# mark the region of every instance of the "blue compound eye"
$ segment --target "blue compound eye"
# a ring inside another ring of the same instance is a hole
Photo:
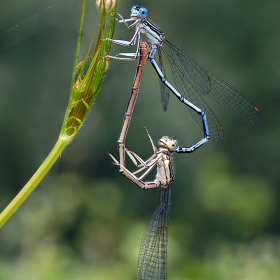
[[[148,10],[145,8],[140,8],[138,12],[138,17],[142,19],[146,18],[148,15]]]

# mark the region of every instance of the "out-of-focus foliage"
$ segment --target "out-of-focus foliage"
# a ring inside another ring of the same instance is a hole
[[[175,155],[176,169],[176,180],[173,185],[172,204],[169,232],[168,279],[215,280],[233,279],[256,280],[280,279],[280,206],[279,143],[280,137],[278,109],[280,94],[279,80],[280,72],[279,1],[169,1],[138,1],[149,10],[149,17],[165,32],[166,36],[207,68],[219,75],[251,99],[261,109],[262,119],[258,126],[248,126],[215,105],[213,107],[225,129],[225,141],[220,145],[210,142],[191,155]],[[138,250],[145,227],[158,201],[159,190],[142,191],[119,174],[106,152],[117,155],[116,142],[132,84],[136,62],[112,61],[102,91],[84,127],[77,138],[62,155],[59,161],[38,189],[0,232],[0,279],[135,279]],[[2,0],[0,12],[0,95],[0,205],[3,209],[35,171],[56,141],[66,109],[80,17],[80,1],[70,0],[59,3],[45,13],[38,13],[57,1],[36,1]],[[189,145],[202,137],[202,131],[191,118],[187,109],[171,96],[168,112],[163,112],[160,102],[158,79],[151,66],[147,64],[127,141],[127,147],[144,158],[150,156],[152,151],[143,127],[147,127],[155,141],[165,134],[176,135],[180,145]],[[93,3],[88,2],[85,41],[96,35],[99,17]],[[118,23],[115,38],[131,38],[133,31]],[[133,1],[120,0],[118,11],[127,18]],[[19,24],[37,12],[38,16],[23,24]],[[122,47],[113,46],[112,53],[124,51]],[[7,33],[16,23],[20,26]]]

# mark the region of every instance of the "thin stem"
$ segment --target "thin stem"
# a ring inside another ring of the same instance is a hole
[[[97,97],[101,90],[104,78],[104,75],[108,67],[108,59],[105,57],[111,47],[111,41],[104,41],[103,38],[112,38],[114,30],[116,5],[113,9],[109,28],[105,35],[105,31],[110,14],[103,12],[101,14],[101,23],[96,47],[93,56],[90,55],[90,50],[92,46],[92,40],[91,40],[85,59],[78,65],[78,58],[82,41],[82,37],[84,26],[86,4],[86,0],[83,0],[82,14],[79,37],[77,46],[73,73],[72,78],[68,105],[59,138],[53,149],[39,168],[23,188],[4,210],[0,215],[0,228],[4,225],[19,208],[36,188],[49,171],[63,151],[74,139],[83,125],[89,113],[93,103]],[[89,58],[91,61],[87,70],[85,64]]]
[[[50,153],[39,168],[27,183],[17,195],[4,210],[0,215],[0,229],[10,218],[19,208],[25,201],[38,185],[49,171],[63,151],[68,144],[72,141],[71,138],[67,139],[68,138],[62,138],[60,137]]]

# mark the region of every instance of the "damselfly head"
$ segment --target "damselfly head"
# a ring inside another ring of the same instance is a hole
[[[170,151],[173,151],[177,149],[178,148],[178,144],[177,140],[174,139],[168,136],[164,136],[159,140],[158,144],[162,147],[166,148]]]
[[[138,18],[142,19],[146,18],[148,15],[148,10],[145,8],[138,5],[134,5],[131,9],[131,18],[136,19]]]

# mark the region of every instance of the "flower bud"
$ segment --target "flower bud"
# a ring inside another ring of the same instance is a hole
[[[100,13],[104,13],[108,14],[113,10],[116,5],[117,0],[96,0],[96,6],[98,10]]]

